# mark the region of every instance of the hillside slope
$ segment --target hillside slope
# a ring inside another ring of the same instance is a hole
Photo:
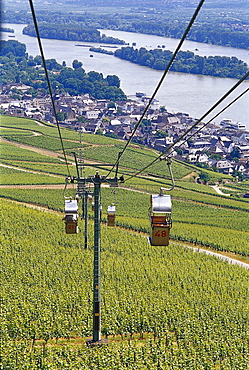
[[[101,248],[102,314],[102,335],[109,338],[109,345],[92,349],[85,346],[85,340],[91,336],[92,322],[92,268],[93,250],[82,248],[82,235],[66,236],[60,214],[50,214],[0,200],[2,210],[4,215],[0,251],[1,263],[0,278],[2,283],[1,296],[1,358],[3,369],[47,369],[60,370],[66,368],[75,369],[173,369],[195,370],[204,369],[233,370],[238,368],[246,370],[249,364],[248,349],[248,270],[222,262],[215,258],[195,253],[171,242],[168,247],[151,247],[143,236],[130,231],[102,226]],[[90,221],[90,245],[93,244],[93,225]]]
[[[80,150],[84,152],[85,163],[100,163],[97,167],[86,167],[85,175],[94,175],[97,168],[100,174],[105,175],[108,167],[103,167],[104,163],[113,163],[124,146],[124,142],[99,135],[86,134],[80,144],[77,132],[62,129],[63,142],[68,156],[69,166],[68,168],[64,162],[57,131],[55,127],[30,120],[3,116],[1,133],[4,138],[0,155],[2,178],[0,192],[1,196],[26,202],[37,203],[63,211],[64,203],[62,190],[53,190],[54,185],[60,184],[63,189],[69,168],[70,175],[76,176],[76,170],[72,153]],[[249,256],[248,231],[249,201],[240,195],[248,191],[248,182],[227,185],[232,196],[217,194],[215,190],[208,186],[195,183],[195,178],[200,174],[200,168],[174,160],[172,165],[176,186],[172,192],[173,202],[173,209],[172,213],[173,223],[171,238],[177,240],[185,241],[223,251],[229,251],[244,256]],[[115,199],[112,191],[104,187],[102,191],[103,219],[105,221],[107,206],[117,200],[117,224],[122,226],[149,233],[150,227],[148,216],[149,200],[149,193],[159,193],[160,187],[170,187],[170,180],[166,164],[161,163],[149,168],[149,173],[142,174],[124,183],[121,189],[117,189]],[[125,153],[120,164],[119,171],[125,178],[135,171],[151,162],[157,155],[154,151],[132,144]],[[228,180],[227,176],[211,171],[206,170],[214,181]],[[51,184],[51,189],[40,190],[38,184],[43,186]],[[70,194],[75,192],[76,187],[71,185]],[[9,185],[22,185],[22,188],[14,188]],[[33,189],[36,184],[38,189]]]

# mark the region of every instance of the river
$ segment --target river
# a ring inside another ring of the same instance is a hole
[[[100,72],[105,76],[112,74],[117,75],[121,80],[121,87],[127,95],[133,95],[139,91],[143,92],[150,96],[153,92],[159,81],[162,75],[162,71],[153,70],[146,67],[140,66],[127,61],[118,59],[113,56],[90,52],[88,47],[74,46],[80,42],[76,41],[69,41],[42,39],[44,52],[46,59],[54,58],[59,62],[65,61],[69,67],[74,59],[80,60],[83,64],[83,68],[88,72],[92,70]],[[238,80],[234,79],[170,72],[166,77],[156,97],[159,101],[161,106],[165,106],[167,110],[174,113],[179,112],[184,112],[189,114],[195,118],[199,118],[217,102]],[[117,37],[131,44],[135,42],[137,47],[155,48],[159,45],[165,45],[165,49],[174,50],[179,40],[162,37],[119,31],[103,30],[102,32],[109,36]],[[188,41],[185,42],[181,50],[190,50],[201,56],[217,55],[226,56],[235,56],[249,64],[249,54],[248,50],[224,47]],[[236,122],[238,121],[245,124],[249,130],[249,93],[245,95],[213,121],[217,123],[224,118],[230,118]],[[21,34],[24,25],[18,24],[2,24],[2,26],[14,29],[14,35],[16,40],[26,44],[27,52],[31,55],[35,56],[39,54],[38,45],[36,38]],[[204,121],[211,118],[237,96],[249,87],[249,80],[242,82],[242,84]],[[2,32],[2,40],[10,40],[9,33]],[[101,46],[100,44],[88,43],[83,43],[95,46]],[[94,57],[89,57],[91,53]]]

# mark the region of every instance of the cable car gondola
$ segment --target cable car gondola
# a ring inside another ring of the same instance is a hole
[[[65,230],[67,234],[74,234],[78,233],[79,229],[78,228],[78,204],[77,200],[67,199],[65,199],[65,216],[63,219],[65,222]]]
[[[110,205],[112,206],[108,206],[107,213],[107,226],[115,226],[115,217],[116,209],[115,205]]]
[[[175,185],[172,171],[171,166],[171,162],[170,158],[160,158],[167,161],[167,165],[170,173],[172,184],[171,188],[167,189],[165,188],[161,188],[159,194],[152,194],[150,197],[150,203],[149,214],[151,225],[151,235],[149,239],[151,245],[156,246],[167,246],[169,243],[170,230],[172,226],[172,222],[171,217],[172,207],[171,196],[167,194],[167,195],[163,194],[163,190],[169,191],[173,189]]]
[[[151,195],[150,222],[151,220],[151,236],[150,241],[151,245],[156,246],[167,246],[169,243],[169,237],[170,229],[172,225],[171,214],[172,209],[171,196],[162,194],[162,188],[159,194]]]

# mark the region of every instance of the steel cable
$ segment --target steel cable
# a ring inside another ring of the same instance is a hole
[[[205,0],[201,0],[196,9],[183,35],[175,51],[172,56],[172,57],[161,78],[150,99],[142,115],[139,120],[136,124],[134,129],[129,139],[123,149],[120,153],[118,158],[116,162],[113,166],[112,168],[107,175],[107,178],[109,175],[114,169],[118,164],[120,160],[127,148],[134,136],[138,128],[145,116],[150,106],[161,86],[169,70],[172,65],[175,58],[182,45],[185,40],[187,35],[191,28],[203,4]]]
[[[182,142],[181,141],[180,145],[176,147],[179,148],[184,144],[190,139],[196,135],[198,133],[205,127],[209,124],[222,113],[232,105],[244,95],[249,91],[249,88],[248,88],[244,91],[233,100],[214,116],[200,128],[191,135],[186,139]]]
[[[71,176],[70,173],[68,162],[67,160],[64,146],[58,120],[57,115],[56,109],[53,97],[53,93],[49,77],[45,58],[41,41],[41,37],[40,37],[38,25],[32,0],[29,0],[32,15],[35,29],[36,31],[37,39],[43,64],[44,69],[47,82],[53,110],[56,123],[62,148],[64,159],[66,164],[69,177]]]
[[[249,77],[249,70],[234,86],[217,101],[201,118],[197,120],[197,122],[193,125],[162,153],[150,163],[146,166],[141,169],[134,174],[127,178],[125,181],[127,181],[132,178],[138,175],[152,165],[158,161],[162,156],[171,151],[176,144],[178,143],[191,131],[204,119],[220,104],[246,79]],[[231,102],[228,106],[221,111],[218,115],[230,106],[233,102]],[[244,93],[248,92],[248,88],[247,90],[241,95],[244,95]],[[217,115],[210,119],[213,120]],[[199,132],[204,126],[198,131]],[[241,96],[237,97],[240,98]],[[237,99],[236,97],[235,102]]]

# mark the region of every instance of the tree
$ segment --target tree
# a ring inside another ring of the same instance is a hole
[[[85,76],[85,71],[84,69],[80,67],[81,68],[76,68],[78,69],[74,70],[73,74],[74,78],[76,78],[80,80],[82,80]]]
[[[153,53],[147,52],[143,54],[140,60],[140,64],[143,65],[147,66],[152,67],[153,63],[154,63],[155,59],[152,54]]]
[[[108,102],[107,108],[109,109],[110,108],[114,108],[115,109],[116,108],[116,104],[114,102],[110,102],[109,104]]]
[[[72,95],[85,94],[87,93],[98,99],[108,99],[112,101],[123,100],[127,99],[124,93],[120,88],[120,79],[115,75],[109,75],[104,80],[103,74],[95,71],[91,71],[87,75],[82,67],[82,63],[75,60],[73,61],[74,68],[66,67],[66,63],[60,64],[54,59],[46,60],[47,70],[59,72],[61,73],[50,73],[51,85],[54,88],[59,85],[60,92],[66,91]],[[32,94],[34,96],[40,92],[34,90],[47,88],[47,83],[44,75],[44,71],[37,66],[42,65],[42,60],[40,56],[32,57],[25,53],[23,57],[15,55],[15,49],[12,44],[2,43],[0,44],[5,47],[0,51],[1,76],[1,83],[6,84],[13,82],[22,83],[33,87]],[[14,45],[18,49],[19,42],[15,42]],[[24,44],[24,49],[20,43],[22,51],[26,50]]]
[[[106,78],[107,82],[109,86],[115,86],[119,88],[120,86],[120,80],[118,76],[114,75],[108,75]]]
[[[245,176],[240,171],[236,170],[234,170],[232,174],[232,175],[235,179],[237,177],[239,181],[241,181],[245,180]]]
[[[224,157],[222,155],[218,154],[213,154],[209,156],[211,157],[210,158],[215,160],[218,161],[222,159]]]
[[[42,65],[42,57],[40,55],[36,55],[38,56],[35,56],[34,60],[36,63],[36,65]]]
[[[200,176],[200,180],[203,181],[204,184],[207,184],[208,181],[210,181],[210,177],[208,173],[204,172],[201,172],[199,178]]]
[[[229,158],[234,160],[236,161],[237,159],[237,162],[240,157],[241,159],[241,153],[238,147],[235,147],[231,153],[230,154]]]
[[[117,139],[119,139],[119,136],[117,134],[113,133],[106,133],[105,136]]]
[[[83,116],[79,116],[81,117],[78,117],[78,121],[84,123],[86,123],[90,121]]]
[[[176,151],[178,155],[182,156],[183,154],[183,149],[181,148],[176,147],[174,150]]]
[[[36,62],[32,56],[29,56],[29,58],[27,62],[27,63],[29,67],[33,67],[36,66]]]
[[[60,122],[64,121],[67,117],[67,114],[63,112],[60,112],[56,113],[57,120]]]
[[[154,63],[153,68],[159,70],[164,70],[166,67],[166,61],[162,59],[156,59]]]
[[[82,94],[93,94],[94,90],[94,85],[91,81],[87,81],[89,80],[85,78],[81,81],[83,82],[80,82],[79,87],[79,93]]]
[[[76,59],[74,61],[73,59],[72,67],[73,65],[73,69],[75,69],[75,70],[82,67],[83,63],[82,65],[82,62],[81,62]]]
[[[157,130],[154,136],[158,138],[164,138],[168,135],[167,134],[165,131],[158,129],[160,130]]]
[[[7,55],[8,53],[12,53],[14,56],[19,57],[25,57],[26,53],[26,45],[19,42],[15,40],[10,40],[6,41],[1,41],[0,44],[0,55]]]
[[[160,106],[159,111],[161,113],[167,112],[166,108],[164,107],[166,106]]]
[[[46,62],[46,66],[48,70],[61,70],[62,68],[62,66],[55,60],[57,59],[52,58],[51,59],[47,59]]]
[[[74,70],[72,68],[66,67],[61,71],[61,72],[59,76],[58,77],[59,82],[63,84],[65,83],[67,79],[72,78],[74,78]]]
[[[144,118],[141,123],[141,127],[146,126],[150,126],[151,124],[151,120],[147,119]]]
[[[103,79],[103,74],[101,73],[99,73],[95,71],[90,71],[88,74],[89,81],[93,82],[98,81],[102,81]]]
[[[68,78],[64,84],[65,89],[66,88],[73,89],[78,89],[78,79],[74,78],[69,78],[69,80]]]
[[[19,94],[13,94],[12,97],[14,100],[21,100],[21,95]],[[20,112],[21,114],[21,111]]]

